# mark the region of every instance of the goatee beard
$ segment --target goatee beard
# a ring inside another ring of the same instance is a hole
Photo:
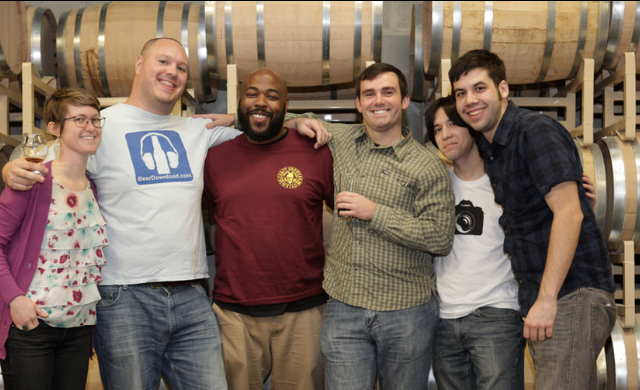
[[[264,111],[256,110],[252,110],[249,114],[241,109],[239,109],[239,119],[242,130],[250,140],[257,142],[264,142],[272,139],[279,135],[283,125],[286,112],[284,110],[278,115],[272,115]],[[254,131],[251,126],[250,119],[250,113],[259,112],[272,117],[267,128],[261,132]]]

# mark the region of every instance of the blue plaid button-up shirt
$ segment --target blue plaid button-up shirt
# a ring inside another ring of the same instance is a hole
[[[489,176],[494,190],[496,203],[502,206],[503,212],[500,223],[505,232],[504,251],[511,260],[516,279],[520,282],[519,299],[523,316],[527,315],[528,311],[536,300],[545,266],[553,214],[543,198],[554,186],[567,181],[577,181],[581,208],[584,215],[578,244],[572,264],[559,294],[559,298],[581,287],[591,287],[613,292],[614,288],[610,260],[603,237],[596,223],[594,214],[582,185],[582,169],[575,145],[570,135],[560,124],[549,117],[520,108],[510,102],[499,124],[492,143],[482,138],[479,145],[486,155],[485,169]]]

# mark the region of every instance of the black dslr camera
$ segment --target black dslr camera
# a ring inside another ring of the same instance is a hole
[[[475,207],[471,201],[467,200],[462,200],[459,204],[455,206],[456,216],[456,234],[465,235],[482,235],[483,229],[484,211],[479,207]]]

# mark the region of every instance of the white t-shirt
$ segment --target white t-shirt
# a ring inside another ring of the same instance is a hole
[[[502,209],[495,204],[493,191],[487,174],[475,181],[463,181],[456,176],[452,168],[449,168],[455,195],[456,211],[456,230],[452,251],[447,257],[434,257],[434,267],[438,292],[440,297],[440,318],[458,318],[463,317],[484,306],[519,310],[518,297],[518,287],[513,274],[510,261],[503,252],[504,234],[499,224],[499,218],[502,214]]]
[[[89,159],[87,169],[97,186],[100,209],[106,222],[110,246],[104,249],[106,264],[102,269],[103,285],[137,284],[158,281],[177,281],[208,277],[205,245],[201,213],[201,197],[203,189],[203,167],[208,149],[241,134],[237,129],[218,127],[211,130],[205,128],[208,119],[156,115],[127,104],[119,104],[101,111],[106,120],[100,146],[95,155]]]

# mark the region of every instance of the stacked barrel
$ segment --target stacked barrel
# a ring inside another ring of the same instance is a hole
[[[493,2],[425,1],[423,6],[415,10],[412,16],[412,30],[410,51],[411,61],[410,82],[413,100],[422,100],[424,96],[423,83],[424,75],[437,77],[440,69],[440,59],[449,58],[453,63],[460,56],[473,49],[486,49],[496,53],[504,60],[507,70],[507,80],[510,85],[538,83],[550,81],[572,79],[578,74],[583,58],[594,58],[596,72],[602,69],[615,69],[623,53],[638,50],[640,35],[637,27],[640,22],[640,9],[635,1],[582,1],[578,2],[568,1]]]
[[[156,37],[170,37],[182,43],[189,57],[189,88],[193,88],[199,102],[211,102],[217,97],[218,79],[226,79],[226,64],[237,64],[240,80],[255,68],[267,66],[283,74],[292,88],[338,85],[353,83],[370,59],[380,61],[382,22],[382,2],[205,2],[205,4],[157,1],[153,2],[113,2],[67,11],[61,15],[57,25],[50,10],[32,8],[25,10],[24,2],[2,2],[0,30],[0,48],[6,52],[0,59],[0,78],[19,74],[22,61],[35,62],[42,74],[59,76],[59,86],[87,88],[104,97],[128,96],[134,75],[133,64],[145,42]]]
[[[38,7],[26,7],[24,2],[16,1],[0,2],[0,77],[6,78],[18,75],[22,69],[22,63],[29,61],[35,63],[41,75],[57,76],[55,44],[57,24],[51,10]]]

